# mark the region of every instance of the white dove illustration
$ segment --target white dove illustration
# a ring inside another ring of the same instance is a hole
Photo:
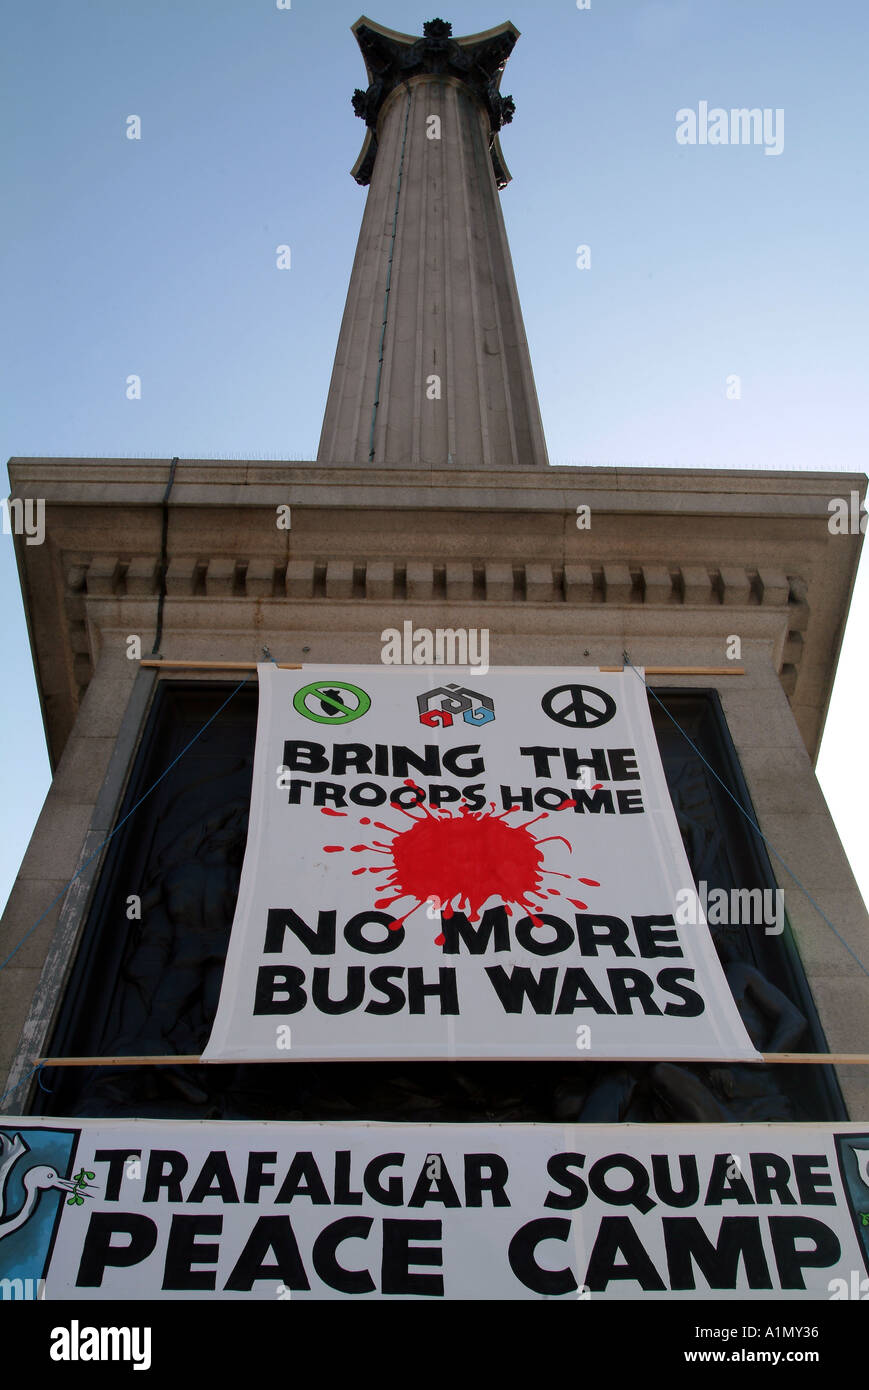
[[[34,1165],[23,1175],[22,1182],[25,1194],[24,1204],[15,1215],[7,1215],[7,1184],[13,1168],[22,1156],[29,1151],[29,1147],[20,1134],[16,1134],[10,1139],[8,1135],[0,1132],[0,1240],[16,1231],[28,1221],[39,1200],[42,1192],[53,1188],[70,1192],[74,1190],[76,1185],[72,1180],[60,1177],[54,1168],[48,1165]]]
[[[850,1146],[856,1158],[859,1176],[864,1185],[869,1189],[869,1148],[859,1148],[855,1145],[851,1144]]]

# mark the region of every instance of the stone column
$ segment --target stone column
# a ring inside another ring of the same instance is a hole
[[[512,98],[502,98],[497,87],[518,33],[509,23],[482,35],[453,40],[449,24],[432,20],[419,40],[361,21],[353,28],[366,60],[371,86],[354,97],[354,106],[369,128],[353,175],[370,186],[338,344],[317,462],[409,468],[526,469],[548,465],[543,429],[498,191],[509,179],[496,132],[513,114]]]

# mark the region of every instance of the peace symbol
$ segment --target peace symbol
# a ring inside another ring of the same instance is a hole
[[[548,691],[542,701],[542,708],[549,718],[567,727],[581,729],[594,729],[610,721],[616,713],[616,703],[609,694],[595,687],[583,685],[564,685]]]

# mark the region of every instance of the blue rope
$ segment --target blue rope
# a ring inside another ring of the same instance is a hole
[[[103,849],[190,749],[194,745],[250,678],[245,677],[204,725],[116,826],[88,859],[66,884],[7,956],[0,964],[1,972],[57,903],[61,900],[72,885],[98,856]]]
[[[40,1062],[14,1086],[8,1089],[0,1098],[0,1105],[11,1095],[25,1083],[30,1080],[35,1073],[37,1076],[37,1080],[41,1088],[51,1095],[51,1090],[43,1084],[41,1074],[44,1068],[44,1063]]]
[[[869,971],[813,897],[761,830],[755,820],[734,795],[678,722],[637,669],[633,666],[627,652],[623,652],[624,663],[632,670],[687,742],[741,813],[748,821],[770,851],[776,858],[834,934],[865,975],[869,976]]]

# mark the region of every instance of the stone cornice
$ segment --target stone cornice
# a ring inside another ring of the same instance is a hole
[[[481,626],[531,639],[545,626],[570,644],[581,632],[611,638],[609,660],[619,659],[618,636],[632,634],[634,659],[642,661],[642,640],[713,642],[718,651],[729,632],[764,642],[812,755],[819,741],[863,537],[830,535],[829,498],[866,492],[863,475],[588,468],[477,475],[448,471],[396,478],[395,471],[231,461],[179,462],[170,499],[164,645],[174,656],[197,631],[235,632],[237,641],[280,643],[287,635],[341,630],[363,634],[415,614],[422,624]],[[169,460],[13,459],[9,465],[13,495],[46,500],[46,543],[32,547],[15,537],[22,587],[52,758],[59,757],[107,633],[154,633],[159,591],[160,539]],[[278,531],[275,508],[290,503],[292,530]],[[591,530],[576,529],[576,507],[591,506]]]
[[[553,467],[546,471],[470,472],[456,469],[404,471],[398,479],[395,469],[324,466],[315,463],[218,460],[181,460],[176,468],[172,507],[193,505],[257,507],[286,503],[315,507],[405,510],[426,507],[451,510],[530,512],[574,511],[582,502],[615,513],[794,517],[801,516],[828,517],[829,498],[857,493],[862,502],[868,483],[865,474],[802,471],[673,469],[604,467]],[[150,506],[163,499],[170,460],[13,457],[8,466],[13,495],[45,498],[67,504]]]

